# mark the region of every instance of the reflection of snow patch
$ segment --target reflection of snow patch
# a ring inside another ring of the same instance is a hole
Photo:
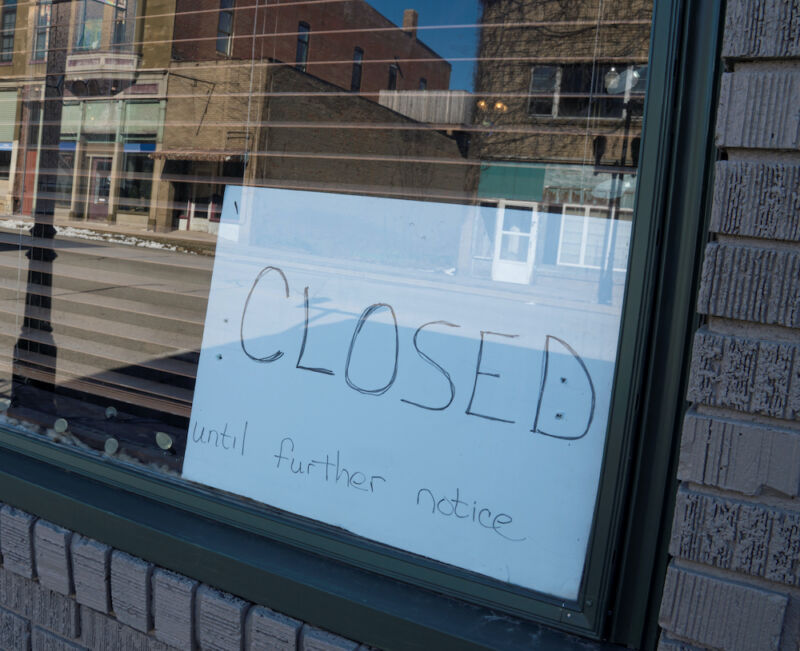
[[[165,250],[174,252],[179,251],[194,253],[177,246],[129,235],[94,231],[89,229],[70,226],[55,226],[56,232],[65,237],[81,239],[148,248]],[[15,230],[29,229],[34,222],[12,219],[0,219],[0,228]]]

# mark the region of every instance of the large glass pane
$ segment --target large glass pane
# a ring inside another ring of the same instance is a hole
[[[176,0],[173,12],[161,4],[86,0],[40,5],[23,65],[40,57],[59,84],[43,84],[43,64],[2,69],[0,165],[0,314],[4,425],[51,444],[73,447],[101,462],[204,485],[281,517],[306,518],[327,535],[358,536],[498,587],[572,600],[580,593],[606,440],[636,191],[652,5],[644,0],[596,3],[527,0],[431,1],[414,12],[391,0],[318,2],[226,0],[201,8],[192,0]],[[3,12],[3,57],[14,51],[14,13]]]

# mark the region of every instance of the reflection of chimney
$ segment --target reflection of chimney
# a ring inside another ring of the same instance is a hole
[[[418,14],[416,10],[412,9],[405,9],[403,17],[403,31],[409,34],[412,38],[416,39],[417,28],[418,24]]]

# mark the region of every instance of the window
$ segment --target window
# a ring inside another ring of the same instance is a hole
[[[48,35],[50,22],[51,8],[51,0],[40,0],[36,9],[36,18],[34,28],[34,48],[32,60],[37,61],[42,61],[46,58],[48,45]]]
[[[592,156],[592,140],[603,131],[611,155],[623,132],[621,125],[530,125],[530,115],[616,115],[618,98],[604,97],[606,61],[579,65],[571,51],[596,51],[616,60],[615,45],[584,38],[586,15],[570,16],[574,4],[508,0],[434,4],[453,14],[463,5],[478,13],[467,21],[441,15],[440,30],[462,40],[451,61],[437,55],[424,30],[382,29],[378,40],[356,47],[357,34],[374,34],[374,12],[363,3],[311,3],[284,23],[271,21],[273,6],[235,34],[256,34],[233,53],[235,0],[218,0],[197,28],[197,2],[178,2],[171,39],[188,45],[174,58],[165,33],[144,30],[143,69],[123,66],[135,58],[92,53],[127,42],[133,26],[130,1],[40,2],[30,16],[49,6],[49,40],[90,52],[69,62],[101,67],[89,98],[64,93],[60,131],[8,111],[14,132],[0,142],[21,142],[8,192],[28,223],[3,218],[6,304],[0,373],[0,475],[4,501],[36,504],[38,516],[276,609],[286,592],[286,614],[320,625],[350,611],[353,636],[378,647],[458,648],[460,635],[486,647],[509,627],[525,638],[541,624],[596,638],[604,635],[608,608],[626,598],[611,592],[628,581],[611,553],[628,541],[627,480],[642,473],[629,452],[640,448],[635,400],[652,369],[647,315],[659,312],[663,278],[646,265],[667,222],[661,211],[676,170],[648,134],[641,169],[625,174],[651,193],[635,215],[602,184]],[[662,89],[647,106],[656,133],[690,137],[671,113],[684,89]],[[55,194],[54,241],[30,241],[37,185]],[[672,54],[686,32],[661,25],[652,50]],[[622,26],[645,33],[631,60],[650,52],[649,20],[637,17]],[[139,3],[142,21],[169,21],[160,3]],[[656,58],[651,78],[666,79],[679,57]],[[551,16],[558,39],[539,27],[550,4],[565,15]],[[390,633],[360,617],[370,608],[392,624]],[[602,2],[601,33],[618,16]],[[611,301],[597,300],[608,266]],[[310,23],[315,23],[315,61],[309,65]],[[31,38],[25,58],[48,47]],[[6,89],[17,103],[18,79],[9,79]],[[29,82],[42,86],[42,65]],[[0,178],[9,159],[0,149]],[[563,22],[578,26],[564,38]],[[670,145],[666,157],[687,149]]]
[[[633,113],[641,115],[644,89],[646,85],[646,66],[623,66],[621,70],[619,65],[594,62],[559,65],[537,65],[532,68],[529,94],[528,111],[531,116],[575,118],[622,118],[625,102],[630,100]]]
[[[4,0],[2,8],[2,35],[0,38],[0,62],[8,62],[12,61],[14,50],[14,43],[16,20],[17,0]]]
[[[308,23],[301,21],[298,25],[298,29],[295,64],[296,62],[296,68],[304,72],[306,71],[309,52],[309,41],[310,27]]]
[[[361,89],[363,58],[364,53],[362,48],[356,47],[353,54],[353,59],[351,81],[350,89],[353,91],[358,91]]]
[[[218,20],[218,25],[216,45],[217,52],[227,55],[231,55],[233,27],[233,16],[234,0],[220,0],[220,8]]]

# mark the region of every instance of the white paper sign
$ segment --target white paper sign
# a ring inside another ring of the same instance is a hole
[[[481,237],[495,237],[497,208],[269,189],[228,187],[225,197],[183,472],[184,477],[230,491],[404,550],[520,586],[569,599],[577,596],[584,566],[603,452],[619,322],[619,309],[597,302],[599,271],[549,268],[548,277],[534,265],[530,284],[493,281],[488,261],[481,257]],[[512,242],[493,248],[522,257],[547,245],[543,242]],[[535,215],[539,236],[544,238],[546,215]]]

